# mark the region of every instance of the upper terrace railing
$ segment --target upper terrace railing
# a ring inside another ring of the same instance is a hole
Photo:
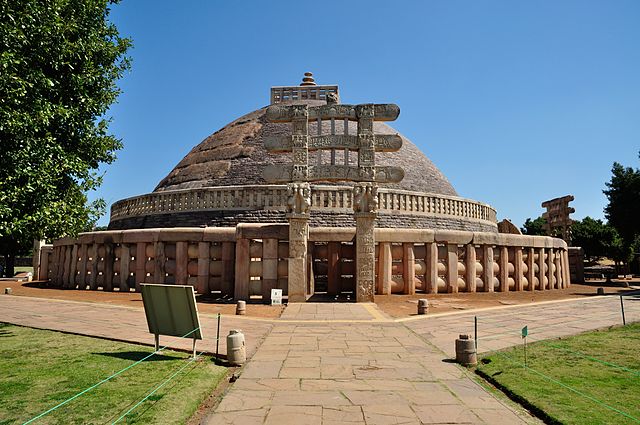
[[[132,217],[157,214],[200,211],[233,210],[255,210],[259,209],[286,210],[287,190],[285,185],[263,185],[259,186],[228,186],[156,192],[126,199],[114,203],[111,208],[111,221]],[[416,215],[426,215],[479,220],[496,225],[496,212],[491,206],[468,199],[427,193],[382,188],[378,190],[379,198],[379,212],[384,213],[398,213]],[[332,210],[336,212],[352,212],[352,189],[348,186],[338,186],[312,185],[312,211]]]

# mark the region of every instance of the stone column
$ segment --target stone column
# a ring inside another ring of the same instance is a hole
[[[523,279],[524,275],[523,270],[523,253],[521,247],[515,247],[514,258],[514,273],[515,291],[523,291]]]
[[[120,264],[119,275],[120,279],[119,286],[119,290],[122,292],[128,292],[129,290],[130,261],[131,259],[129,244],[122,243],[120,246]]]
[[[88,245],[85,243],[83,243],[80,248],[79,253],[80,258],[79,271],[79,275],[78,279],[76,283],[79,285],[79,289],[86,289],[87,283],[88,252]],[[41,262],[42,264],[42,257]]]
[[[547,256],[547,267],[548,285],[548,289],[555,289],[555,284],[556,284],[555,280],[553,266],[554,268],[554,257],[555,253],[553,248],[549,248]]]
[[[135,284],[136,292],[140,292],[141,288],[140,284],[145,283],[146,277],[146,264],[147,260],[146,249],[147,244],[144,242],[139,242],[136,244],[135,267]]]
[[[356,222],[356,302],[373,302],[375,290],[375,220],[377,213],[378,200],[377,195],[377,185],[370,183],[359,183],[354,185],[353,200],[354,215]]]
[[[234,296],[234,300],[248,300],[249,296],[249,286],[250,274],[249,270],[251,258],[250,255],[250,239],[240,237],[236,240],[235,251],[235,273]]]
[[[288,215],[289,223],[289,247],[288,270],[288,302],[305,302],[307,298],[307,249],[309,230],[308,221],[309,219],[307,214],[295,214],[293,213]]]
[[[309,294],[307,292],[307,285],[308,269],[307,264],[308,258],[309,210],[311,203],[311,191],[309,183],[292,183],[288,185],[288,208],[289,212],[287,216],[289,223],[289,247],[288,270],[288,302],[305,302]]]
[[[554,254],[554,263],[556,268],[555,273],[555,279],[556,283],[555,285],[555,289],[562,289],[566,286],[564,286],[564,281],[562,273],[561,256],[561,251],[559,250],[555,250]]]
[[[426,256],[425,260],[426,266],[426,270],[425,279],[427,288],[427,292],[431,294],[438,294],[438,248],[436,242],[428,242],[425,244],[426,250]]]
[[[108,240],[104,243],[105,254],[104,258],[103,277],[103,291],[113,291],[114,264],[115,256],[114,249],[114,245],[112,241]]]
[[[236,251],[235,242],[222,242],[222,258],[221,287],[221,291],[223,295],[232,296],[234,295],[235,271],[235,253]]]
[[[209,281],[210,283],[210,272],[209,268],[210,258],[210,242],[198,242],[198,258],[197,262],[198,266],[197,285],[197,292],[200,294],[210,294]]]
[[[52,253],[52,249],[51,251],[47,250],[47,251],[43,253],[41,251],[40,266],[39,265],[40,269],[41,272],[39,276],[38,276],[40,280],[44,280],[45,281],[49,279],[49,261],[51,257]]]
[[[277,274],[278,252],[278,239],[272,238],[265,238],[263,242],[262,269],[262,292],[263,302],[270,303],[271,301],[271,290],[277,288]]]
[[[468,243],[465,248],[466,251],[465,256],[465,276],[466,292],[476,292],[476,251],[475,247],[472,243]]]
[[[415,257],[414,244],[410,242],[408,243],[403,243],[403,262],[404,294],[413,295],[415,294]]]
[[[90,255],[92,259],[91,264],[91,273],[89,279],[89,285],[91,290],[96,290],[98,287],[97,276],[98,278],[98,265],[99,261],[98,250],[98,244],[94,242],[91,247],[90,251]]]
[[[175,284],[180,285],[186,285],[188,280],[188,242],[182,241],[176,242],[175,275]]]
[[[482,253],[483,270],[484,292],[494,292],[494,268],[493,247],[488,245],[483,245],[483,255]]]
[[[392,271],[392,265],[391,242],[379,242],[378,279],[378,283],[377,294],[390,295],[391,293]]]
[[[446,259],[446,275],[447,293],[458,293],[458,248],[457,244],[447,244],[446,247],[447,256]]]
[[[33,251],[33,279],[39,281],[40,277],[41,251],[43,246],[45,245],[45,240],[34,240]]]
[[[155,243],[154,269],[153,276],[153,283],[158,284],[165,284],[166,271],[165,266],[166,259],[164,243],[159,241]]]
[[[545,280],[546,276],[545,269],[545,248],[539,248],[538,253],[538,264],[539,272],[538,276],[539,282],[539,290],[545,290]]]
[[[508,280],[509,276],[508,267],[509,262],[508,259],[508,248],[505,246],[500,247],[499,268],[500,292],[509,292],[509,284]]]
[[[535,279],[534,266],[534,258],[535,252],[533,247],[529,247],[527,253],[527,265],[528,269],[527,274],[527,279],[529,283],[528,290],[532,292],[535,288],[534,277]]]

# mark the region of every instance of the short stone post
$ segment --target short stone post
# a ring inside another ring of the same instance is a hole
[[[418,315],[423,315],[428,313],[428,299],[419,299],[418,302],[418,309],[417,311]]]

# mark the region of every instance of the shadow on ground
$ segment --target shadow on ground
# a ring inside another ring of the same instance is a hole
[[[133,361],[138,361],[143,359],[151,354],[150,352],[138,351],[125,351],[123,352],[113,352],[91,353],[95,355],[99,355]],[[182,357],[173,356],[169,356],[161,354],[155,354],[147,359],[146,362],[161,361],[171,361],[180,360]]]

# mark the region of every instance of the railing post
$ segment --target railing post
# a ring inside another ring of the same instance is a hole
[[[474,243],[470,243],[465,246],[465,278],[466,292],[476,292],[476,249]]]

